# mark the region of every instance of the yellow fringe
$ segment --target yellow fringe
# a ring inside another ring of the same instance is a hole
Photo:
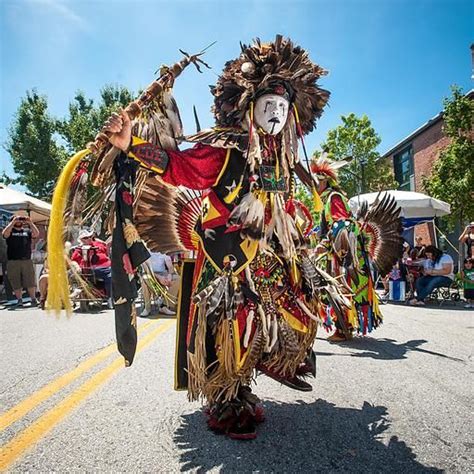
[[[58,179],[53,196],[51,213],[47,239],[49,272],[48,293],[47,297],[46,308],[53,310],[58,314],[64,308],[68,314],[72,310],[69,295],[69,289],[63,239],[64,225],[64,214],[70,185],[76,168],[79,164],[90,152],[87,148],[75,154],[67,163]]]
[[[357,311],[354,303],[352,303],[352,305],[350,309],[348,310],[347,314],[347,318],[349,325],[355,328],[358,324],[358,320]]]
[[[319,194],[316,189],[316,188],[313,187],[312,194],[313,192],[313,201],[314,211],[319,213],[320,212],[323,210],[323,203]]]
[[[379,306],[379,299],[375,289],[372,288],[372,292],[373,306],[372,306],[374,314],[379,317],[381,316],[381,312]]]

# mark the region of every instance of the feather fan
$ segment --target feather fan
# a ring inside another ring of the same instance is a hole
[[[393,196],[386,192],[380,200],[378,195],[376,200],[369,208],[366,203],[361,206],[357,216],[361,225],[363,236],[367,240],[369,254],[374,261],[378,270],[382,276],[386,275],[392,268],[395,262],[402,256],[403,250],[402,225],[400,214],[400,209]]]

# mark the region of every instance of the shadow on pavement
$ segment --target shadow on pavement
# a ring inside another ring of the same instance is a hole
[[[204,472],[217,468],[222,472],[358,472],[362,473],[383,472],[444,472],[435,468],[427,467],[416,461],[416,457],[411,448],[392,435],[386,445],[378,438],[390,427],[385,406],[373,406],[366,402],[361,409],[341,408],[321,399],[311,403],[300,401],[289,404],[270,402],[264,403],[267,419],[258,429],[258,438],[252,441],[235,441],[207,430],[203,413],[199,411],[182,416],[182,423],[175,433],[174,440],[181,450],[180,459],[182,471],[193,470]]]
[[[392,339],[384,338],[377,339],[369,337],[355,337],[353,340],[337,343],[342,347],[354,349],[362,352],[352,352],[348,354],[340,354],[325,352],[320,352],[316,351],[316,356],[325,356],[340,355],[354,357],[366,357],[381,360],[391,360],[406,359],[409,352],[419,352],[459,362],[465,362],[461,359],[456,358],[440,353],[419,347],[429,341],[423,339],[417,340],[413,340],[402,343]],[[324,340],[322,338],[317,339]]]
[[[469,309],[464,308],[465,302],[463,301],[454,302],[452,301],[448,301],[440,304],[432,301],[428,302],[423,306],[413,306],[409,305],[405,302],[386,301],[382,304],[387,304],[393,306],[398,306],[406,308],[414,308],[424,310],[447,311],[454,311],[469,312]]]
[[[144,319],[150,319],[154,320],[163,319],[177,319],[177,316],[175,315],[166,315],[159,313],[154,313],[156,314],[151,314],[145,318],[141,318]]]

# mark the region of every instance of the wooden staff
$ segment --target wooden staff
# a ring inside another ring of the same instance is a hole
[[[213,43],[197,54],[191,55],[181,50],[178,50],[185,56],[181,60],[170,67],[163,67],[164,71],[159,78],[152,82],[136,100],[127,105],[125,111],[132,120],[139,116],[141,110],[149,104],[166,89],[172,87],[175,79],[179,76],[188,65],[193,64],[201,74],[200,64],[210,69],[210,66],[199,58]],[[100,157],[103,155],[109,144],[109,138],[113,133],[102,129],[96,136],[93,142],[87,143],[87,148],[98,160],[94,167],[92,183],[96,186],[100,185],[102,181],[101,170],[108,168],[107,163],[100,163]]]

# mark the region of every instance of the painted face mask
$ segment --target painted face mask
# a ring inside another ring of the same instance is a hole
[[[256,100],[254,114],[256,124],[269,134],[274,135],[278,134],[284,127],[288,116],[289,106],[288,100],[281,96],[273,94],[265,94]]]

